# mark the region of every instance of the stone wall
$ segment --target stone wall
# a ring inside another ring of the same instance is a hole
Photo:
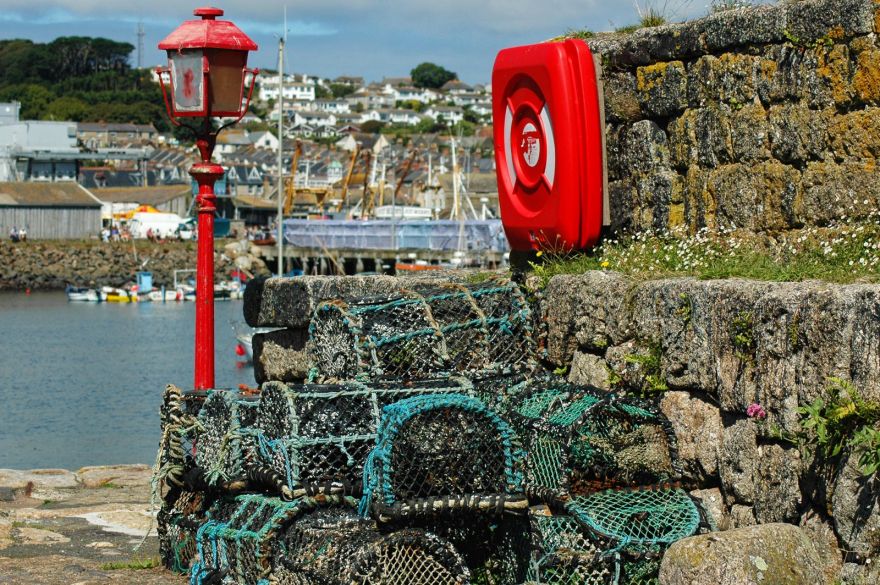
[[[867,215],[880,205],[876,161],[880,151],[880,3],[875,0],[806,0],[720,12],[693,22],[645,29],[626,36],[600,36],[588,42],[604,63],[608,159],[612,223],[617,229],[663,229],[686,225],[691,229],[742,228],[758,231],[779,231]]]
[[[8,239],[0,240],[0,290],[40,290],[63,289],[67,283],[77,286],[121,286],[136,280],[136,273],[142,269],[152,272],[154,286],[171,286],[174,281],[173,271],[196,268],[196,242],[166,242],[158,245],[147,241],[105,243],[98,241],[37,241],[13,244]],[[245,269],[257,275],[269,273],[262,261],[250,256],[244,264],[237,260],[239,247],[236,242],[231,247],[229,241],[217,241],[215,245],[215,276],[218,281],[226,280],[239,262]],[[181,275],[185,278],[193,275]]]
[[[862,479],[852,458],[844,458],[839,469],[830,469],[790,443],[774,438],[773,427],[792,432],[797,428],[798,409],[823,394],[832,376],[850,381],[868,397],[880,401],[880,285],[833,285],[816,282],[770,283],[740,280],[702,281],[687,279],[636,281],[616,273],[594,272],[583,275],[554,277],[542,294],[541,314],[545,327],[544,346],[551,365],[569,367],[570,380],[612,389],[649,392],[661,397],[662,409],[674,425],[686,473],[685,482],[701,488],[701,494],[717,501],[716,514],[722,529],[778,522],[801,524],[843,552],[853,574],[880,553],[880,478]],[[745,413],[752,403],[762,404],[768,415],[765,421],[751,418]]]

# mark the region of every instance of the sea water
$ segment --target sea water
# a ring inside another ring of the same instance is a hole
[[[158,414],[165,385],[172,383],[184,388],[193,387],[193,369],[195,303],[68,303],[65,293],[0,293],[0,468],[26,469],[55,467],[75,470],[82,466],[154,462],[160,434]],[[243,322],[241,301],[216,301],[215,306],[215,385],[219,388],[234,388],[241,384],[255,385],[252,366],[236,355],[232,322]]]

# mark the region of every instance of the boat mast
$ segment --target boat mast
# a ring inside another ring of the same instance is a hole
[[[279,88],[278,105],[279,109],[278,128],[278,140],[279,140],[277,165],[278,170],[277,189],[277,247],[278,261],[277,276],[281,277],[284,272],[283,243],[283,202],[282,198],[283,184],[283,118],[284,114],[283,110],[284,100],[283,94],[284,82],[284,67],[283,62],[286,31],[286,6],[285,9],[285,33],[279,40],[279,53],[278,62]]]

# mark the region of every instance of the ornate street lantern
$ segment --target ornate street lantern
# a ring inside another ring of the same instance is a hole
[[[247,113],[254,87],[254,79],[259,71],[246,68],[248,52],[257,50],[257,45],[230,21],[215,20],[224,13],[220,8],[204,7],[193,12],[202,19],[186,21],[159,44],[157,48],[167,51],[169,66],[157,69],[167,111],[173,124],[189,129],[195,137],[201,160],[190,169],[190,174],[198,182],[198,246],[196,303],[195,390],[214,388],[214,290],[213,237],[216,202],[213,185],[224,173],[223,167],[210,162],[218,133],[238,121]],[[249,77],[251,82],[245,99],[245,92]],[[219,119],[220,125],[215,130],[214,119]],[[192,125],[185,120],[191,120],[196,124]]]

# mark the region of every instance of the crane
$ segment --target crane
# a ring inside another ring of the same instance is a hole
[[[286,187],[286,194],[284,208],[284,215],[289,217],[295,197],[296,188],[295,185],[295,179],[299,160],[303,153],[302,141],[297,139],[295,143],[295,147],[291,165],[291,177]]]
[[[394,199],[396,200],[402,188],[404,182],[406,178],[409,174],[417,154],[417,150],[412,150],[408,159],[406,163],[403,171],[399,179],[396,187],[394,193]]]
[[[351,180],[357,159],[361,152],[362,144],[358,142],[351,156],[351,157],[348,171],[342,187],[342,191],[339,204],[338,204],[336,212],[341,212],[347,201],[348,188]]]

